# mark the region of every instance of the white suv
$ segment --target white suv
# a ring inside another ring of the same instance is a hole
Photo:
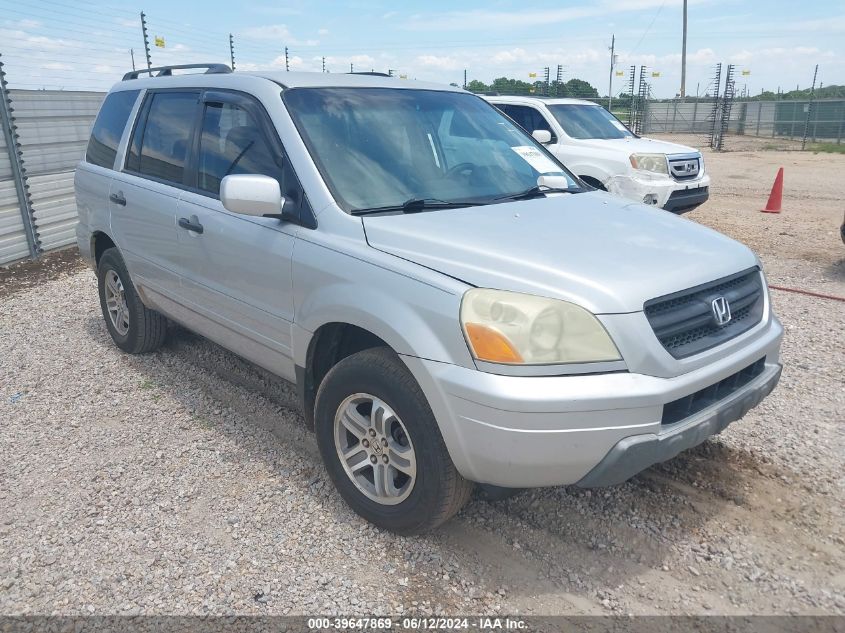
[[[637,136],[603,107],[590,101],[574,99],[547,99],[528,97],[495,96],[485,98],[541,142],[572,171],[590,185],[630,199],[677,213],[690,211],[708,200],[710,177],[705,173],[703,157],[697,150],[686,146]]]

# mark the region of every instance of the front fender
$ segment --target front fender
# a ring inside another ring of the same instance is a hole
[[[313,335],[321,326],[331,323],[344,323],[359,327],[379,337],[399,354],[455,364],[471,368],[475,367],[462,333],[459,320],[460,304],[466,285],[453,280],[441,284],[429,283],[423,277],[437,273],[373,250],[373,260],[368,261],[311,243],[303,242],[297,245],[294,267],[295,319],[293,330],[293,351],[296,364],[305,367],[308,345]]]

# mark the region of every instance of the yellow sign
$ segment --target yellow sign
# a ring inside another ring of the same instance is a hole
[[[742,76],[750,76],[751,73],[750,70],[742,70]]]
[[[616,71],[615,74],[617,77],[621,77],[625,76],[625,75],[624,71]]]
[[[155,36],[154,41],[155,41],[155,45],[156,47],[165,48],[165,41],[164,37]]]
[[[652,72],[651,75],[653,78],[657,78],[661,76],[661,73],[658,71],[654,71],[656,72]]]
[[[529,78],[535,78],[537,77],[537,73],[533,72],[531,72],[528,74]]]

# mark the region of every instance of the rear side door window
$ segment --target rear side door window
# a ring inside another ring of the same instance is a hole
[[[110,169],[114,167],[117,150],[125,127],[138,96],[139,90],[131,90],[110,93],[105,99],[101,107],[92,130],[86,153],[86,162]]]
[[[185,169],[199,102],[199,92],[187,92],[168,91],[153,93],[147,100],[144,111],[134,132],[127,158],[126,166],[128,170],[155,180],[182,185],[185,179]]]

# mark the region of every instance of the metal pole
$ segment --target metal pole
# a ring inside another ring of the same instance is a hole
[[[229,33],[229,43],[230,53],[231,67],[234,72],[235,69],[235,64],[234,45],[233,34]]]
[[[324,73],[326,72],[325,57],[324,55],[322,58],[322,72]]]
[[[26,179],[26,171],[24,167],[16,125],[14,123],[11,104],[7,89],[7,84],[2,61],[0,61],[0,121],[7,150],[12,174],[30,255],[33,258],[37,257],[40,251],[40,245],[34,223],[34,219],[32,204]]]
[[[467,85],[467,69],[464,69],[464,75],[463,88],[466,89]]]
[[[136,69],[134,57],[134,49],[130,49],[130,51],[132,66],[133,71],[137,70]]]
[[[686,63],[687,35],[687,0],[683,0],[683,27],[682,50],[682,59],[680,95],[680,98],[685,98]]]
[[[284,50],[285,54],[285,63],[286,71],[290,72],[289,71],[289,53],[288,48],[286,45]]]
[[[810,120],[813,109],[814,94],[818,70],[818,63],[815,67],[813,80],[810,93],[806,117],[801,149],[804,150],[806,144],[809,128]]]
[[[352,62],[350,62],[350,73],[354,73],[354,67]]]
[[[614,70],[614,62],[615,40],[615,34],[612,34],[612,41],[610,49],[610,66],[609,77],[608,100],[608,111],[610,112],[612,108],[612,85]]]
[[[151,61],[149,41],[148,37],[148,33],[146,25],[145,13],[142,11],[140,14],[143,39],[144,43],[146,58],[147,65],[148,71],[151,67]]]

